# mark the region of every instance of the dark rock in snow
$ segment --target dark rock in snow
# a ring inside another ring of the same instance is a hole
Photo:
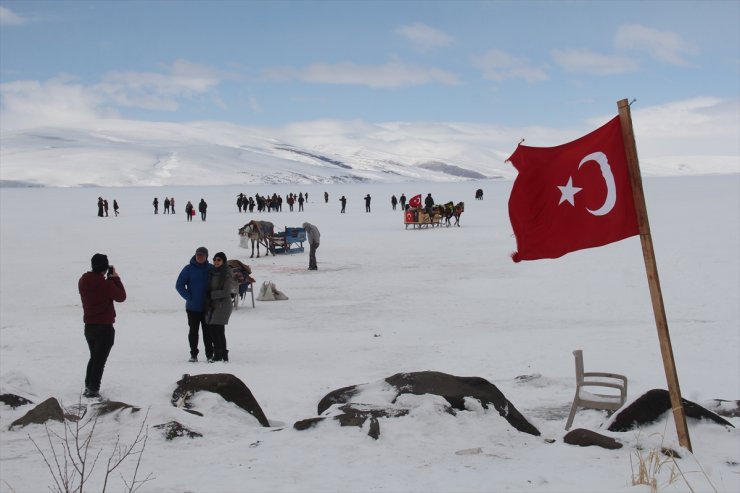
[[[2,394],[0,397],[0,402],[15,409],[16,408],[25,405],[29,404],[33,404],[33,402],[27,399],[17,395],[13,394]]]
[[[30,424],[42,424],[52,420],[62,422],[64,422],[65,418],[64,410],[56,399],[52,397],[37,405],[23,416],[12,423],[9,428],[11,430],[17,427],[24,427]]]
[[[139,407],[133,406],[122,402],[114,401],[102,401],[91,405],[91,410],[94,412],[95,416],[101,416],[109,414],[123,410],[131,410],[131,413],[135,413],[141,410]]]
[[[396,399],[400,394],[412,394],[416,395],[433,394],[443,397],[454,409],[465,410],[465,397],[479,400],[486,409],[490,404],[517,430],[540,437],[540,433],[493,384],[480,377],[459,377],[439,372],[425,371],[423,372],[400,373],[385,379],[386,382],[397,389]],[[317,410],[321,414],[332,405],[351,402],[352,398],[361,390],[359,384],[332,391],[321,400]]]
[[[176,438],[183,437],[191,438],[191,439],[204,436],[202,434],[191,430],[187,428],[177,421],[169,421],[171,422],[152,426],[156,429],[164,430],[165,439],[170,441]]]
[[[368,405],[364,404],[349,403],[339,407],[341,414],[330,417],[321,417],[305,419],[294,423],[293,427],[297,430],[304,430],[313,427],[318,423],[326,419],[333,419],[339,421],[341,426],[353,426],[362,427],[369,418],[370,422],[368,435],[377,440],[380,435],[380,428],[378,418],[404,416],[408,414],[409,410]]]
[[[187,410],[192,408],[189,400],[196,392],[207,391],[219,394],[226,400],[235,404],[248,412],[256,418],[262,426],[269,427],[270,425],[263,411],[248,387],[234,375],[221,373],[216,374],[186,375],[177,383],[177,387],[172,395],[171,402],[175,407],[181,407]]]
[[[616,413],[608,430],[619,432],[629,431],[641,425],[654,422],[663,414],[671,409],[671,405],[669,391],[662,389],[652,389],[644,394],[627,407]],[[735,427],[730,423],[716,414],[693,402],[682,399],[685,415],[695,419],[707,419],[719,424]]]
[[[622,444],[613,438],[583,428],[579,428],[571,431],[564,436],[563,441],[568,444],[582,446],[582,447],[591,446],[598,446],[607,449],[617,449],[622,448]]]

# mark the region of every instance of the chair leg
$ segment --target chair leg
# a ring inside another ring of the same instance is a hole
[[[577,392],[575,398],[574,396],[573,404],[572,404],[569,416],[565,426],[565,430],[568,431],[570,428],[573,422],[576,411],[578,407],[578,396]]]
[[[250,290],[251,297],[252,303],[252,307],[255,308],[255,304],[254,297],[253,286]]]

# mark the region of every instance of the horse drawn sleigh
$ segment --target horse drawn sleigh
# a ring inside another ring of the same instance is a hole
[[[443,205],[435,205],[431,207],[407,207],[404,213],[404,223],[407,230],[409,225],[412,225],[412,229],[417,228],[424,228],[442,226],[442,219],[444,219],[444,225],[448,227],[453,225],[452,221],[454,218],[454,225],[459,226],[460,215],[464,212],[464,203],[460,202],[456,204],[449,202]]]
[[[260,221],[252,220],[239,229],[240,241],[240,247],[253,249],[250,258],[254,257],[255,245],[257,250],[257,258],[260,258],[260,246],[264,247],[266,251],[266,255],[280,253],[298,253],[304,251],[303,242],[306,241],[306,233],[304,228],[300,227],[285,227],[285,231],[275,233],[273,223],[266,221]]]

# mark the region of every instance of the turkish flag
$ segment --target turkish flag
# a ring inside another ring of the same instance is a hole
[[[617,116],[602,127],[572,142],[555,147],[541,148],[519,145],[509,160],[518,171],[509,200],[509,214],[517,245],[517,251],[512,256],[514,261],[557,258],[573,251],[605,245],[638,234],[638,227],[619,117]]]
[[[420,207],[421,205],[422,194],[419,194],[415,196],[414,196],[410,199],[408,203],[410,207]]]

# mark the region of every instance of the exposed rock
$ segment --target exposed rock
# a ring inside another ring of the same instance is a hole
[[[723,417],[740,417],[740,400],[732,400],[714,399],[705,406],[710,410]]]
[[[623,432],[631,430],[641,425],[654,422],[663,414],[671,409],[671,405],[669,391],[662,389],[652,389],[644,394],[627,407],[616,413],[611,424],[608,428],[609,431]],[[685,416],[697,419],[707,419],[719,424],[734,427],[731,423],[716,414],[697,404],[682,398]]]
[[[33,404],[33,402],[23,397],[13,394],[2,394],[0,397],[0,402],[15,409],[16,408],[25,405],[29,404]]]
[[[170,441],[176,438],[183,437],[191,438],[191,439],[204,436],[202,434],[191,430],[187,428],[177,421],[169,421],[171,422],[152,426],[156,429],[164,430],[165,439]]]
[[[402,394],[412,394],[416,395],[433,394],[443,397],[454,409],[465,410],[465,398],[471,398],[478,399],[486,410],[490,404],[517,430],[537,436],[541,436],[539,430],[531,424],[495,386],[483,378],[477,377],[460,377],[433,371],[399,373],[384,380],[397,390],[394,401]],[[319,402],[318,413],[322,415],[332,404],[349,403],[360,391],[362,386],[354,385],[333,391],[328,394]]]
[[[583,428],[579,428],[571,431],[564,436],[563,441],[568,444],[582,446],[582,447],[591,446],[598,446],[607,449],[617,449],[622,448],[623,445],[613,438]]]
[[[42,424],[52,420],[62,422],[64,422],[65,417],[64,410],[56,399],[51,397],[38,405],[29,411],[22,417],[13,422],[9,428],[11,430],[17,427],[24,427],[30,424]]]
[[[360,404],[350,403],[337,408],[343,412],[330,418],[339,421],[341,426],[353,426],[362,427],[369,418],[370,421],[368,435],[377,440],[380,435],[380,430],[378,418],[385,417],[395,417],[407,415],[410,410]],[[305,430],[330,417],[317,417],[298,421],[292,426],[297,430]]]
[[[187,410],[192,409],[189,399],[196,393],[200,391],[207,391],[219,394],[226,400],[235,404],[248,412],[257,419],[262,426],[269,428],[270,424],[260,406],[247,386],[234,375],[222,373],[217,374],[185,375],[177,383],[177,387],[172,395],[171,402],[174,406],[183,408]]]
[[[357,384],[352,386],[344,387],[333,391],[329,393],[319,401],[317,408],[317,414],[321,415],[330,407],[335,404],[351,402],[350,401],[359,391]]]
[[[95,416],[101,416],[109,414],[123,410],[130,409],[132,414],[140,411],[140,407],[133,406],[122,402],[114,401],[102,401],[91,405],[91,409],[94,413]]]

